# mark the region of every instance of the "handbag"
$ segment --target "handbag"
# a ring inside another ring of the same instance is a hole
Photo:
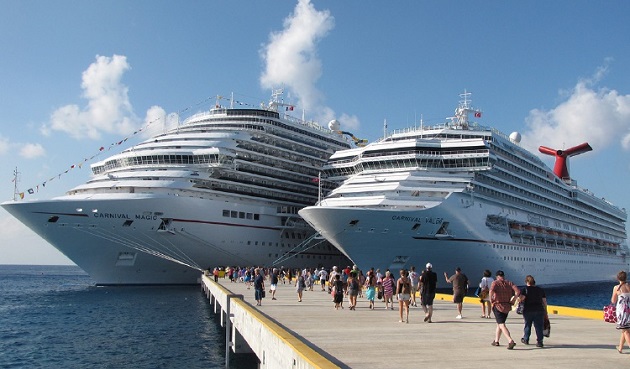
[[[607,322],[611,323],[615,323],[617,322],[616,309],[616,305],[614,304],[610,304],[603,307],[604,321]]]
[[[519,314],[523,314],[524,307],[524,303],[522,302],[518,302],[516,309],[516,313]]]
[[[262,290],[261,297],[263,298],[267,297],[266,296],[265,290]]]
[[[478,297],[482,300],[486,299],[487,298],[489,294],[489,290],[488,289],[484,289],[479,293]]]
[[[551,327],[550,325],[550,321],[547,314],[546,313],[544,317],[543,330],[543,336],[548,337],[550,337],[550,331]]]

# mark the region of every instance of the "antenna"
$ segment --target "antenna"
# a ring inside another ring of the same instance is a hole
[[[385,119],[384,118],[383,134],[383,138],[384,140],[387,136],[387,120]]]
[[[18,190],[18,186],[19,176],[20,172],[18,172],[18,168],[16,166],[14,172],[14,177],[13,181],[14,183],[14,193],[13,200],[16,201],[19,193]]]

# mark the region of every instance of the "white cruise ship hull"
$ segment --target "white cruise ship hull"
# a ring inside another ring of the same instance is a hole
[[[338,248],[363,270],[374,268],[396,270],[413,266],[421,271],[429,261],[438,274],[445,272],[452,274],[457,266],[471,279],[471,287],[477,275],[481,279],[484,270],[504,270],[507,278],[518,284],[524,284],[525,277],[530,274],[535,276],[538,284],[557,285],[586,281],[613,281],[618,270],[628,270],[628,260],[617,252],[605,255],[572,249],[550,249],[539,241],[528,244],[514,242],[507,228],[501,229],[490,227],[486,223],[488,214],[499,214],[507,210],[489,203],[460,194],[452,194],[449,198],[435,207],[423,209],[377,209],[366,207],[341,207],[311,206],[303,209],[298,213],[321,234]],[[511,219],[525,224],[532,220],[533,215],[513,208]],[[448,222],[448,234],[439,234],[439,227]],[[448,287],[442,279],[438,279],[439,287]]]
[[[159,284],[197,284],[201,270],[216,266],[240,266],[269,265],[314,232],[308,227],[283,227],[276,213],[277,207],[245,202],[236,203],[217,196],[216,200],[179,196],[164,196],[133,194],[108,194],[86,196],[67,196],[45,201],[4,202],[4,208],[60,251],[84,270],[100,285]],[[326,265],[345,262],[345,257],[330,255],[330,250],[323,251],[324,246],[317,246],[285,261],[282,266]],[[259,214],[258,219],[224,217],[224,210],[238,214]]]

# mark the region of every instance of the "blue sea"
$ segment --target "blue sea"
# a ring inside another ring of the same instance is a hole
[[[225,330],[221,327],[199,286],[181,287],[97,287],[87,274],[76,266],[28,266],[0,265],[0,368],[225,368]],[[236,368],[257,368],[257,361],[254,355],[231,355],[230,366]]]
[[[199,286],[183,287],[96,287],[88,275],[76,266],[28,266],[0,265],[0,368],[221,368],[225,366],[225,334]],[[601,310],[609,301],[614,280],[609,283],[592,283],[564,288],[546,289],[549,304]],[[252,355],[231,355],[231,368],[257,368],[257,359]]]

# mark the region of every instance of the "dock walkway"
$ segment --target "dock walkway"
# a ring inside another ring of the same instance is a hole
[[[551,336],[545,339],[544,348],[535,347],[535,332],[530,339],[533,344],[525,345],[520,342],[523,331],[522,316],[511,312],[507,324],[517,345],[513,350],[507,350],[507,341],[503,336],[499,347],[491,346],[496,326],[494,319],[482,319],[480,305],[476,299],[467,299],[464,305],[463,319],[458,320],[455,305],[449,301],[450,295],[438,295],[434,304],[433,324],[423,322],[424,314],[421,307],[410,307],[409,323],[400,323],[397,305],[394,311],[385,310],[383,301],[376,301],[376,310],[370,310],[366,298],[359,298],[356,311],[348,310],[348,302],[344,300],[345,309],[335,310],[329,293],[322,292],[319,285],[314,285],[314,291],[304,291],[302,302],[298,302],[294,286],[280,283],[276,294],[277,300],[271,300],[269,291],[261,306],[255,306],[254,291],[242,283],[230,283],[228,279],[219,279],[219,284],[234,294],[242,294],[252,310],[261,313],[293,335],[315,353],[330,361],[324,366],[347,368],[416,368],[428,366],[443,368],[464,368],[473,367],[511,369],[539,367],[570,368],[630,368],[630,348],[620,355],[616,350],[620,335],[613,325],[602,320],[551,314],[559,309],[550,308]],[[600,317],[600,312],[584,311],[583,316]],[[205,276],[202,283],[207,285],[215,283]]]

